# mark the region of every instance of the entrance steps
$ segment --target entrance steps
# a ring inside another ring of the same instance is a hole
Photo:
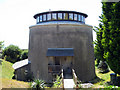
[[[77,77],[74,70],[72,68],[71,70],[69,69],[68,71],[64,71],[62,68],[61,72],[62,71],[60,76],[62,77],[62,85],[64,86],[62,86],[64,90],[75,90],[77,79]]]
[[[73,89],[75,85],[74,81],[72,80],[74,79],[64,79],[64,86],[65,90],[73,90]]]
[[[72,73],[64,73],[64,80],[63,78],[64,82],[64,89],[67,90],[73,90],[73,89],[75,85],[73,78],[73,77]]]

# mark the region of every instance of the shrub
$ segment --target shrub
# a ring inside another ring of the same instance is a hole
[[[35,88],[38,89],[46,87],[45,86],[45,82],[42,80],[37,79],[35,80],[33,81],[35,82],[30,83],[31,88]]]
[[[53,88],[60,88],[62,85],[61,80],[63,79],[60,79],[60,76],[57,76],[56,81],[52,83],[55,83],[53,84]]]
[[[24,50],[23,52],[22,50],[21,56],[21,60],[27,59],[28,57],[28,50]]]
[[[5,60],[10,62],[13,63],[19,60],[20,60],[21,52],[22,52],[20,48],[18,46],[12,45],[10,45],[4,49],[2,53],[2,58],[3,56]]]

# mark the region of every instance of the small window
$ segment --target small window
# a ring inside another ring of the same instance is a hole
[[[40,15],[40,22],[42,22],[42,15]]]
[[[46,14],[44,14],[43,17],[43,21],[46,21]]]
[[[81,18],[81,19],[83,23],[84,18],[83,15]]]
[[[28,74],[28,70],[25,70],[24,73],[26,76]]]
[[[73,20],[73,13],[69,13],[69,20]]]
[[[68,13],[63,13],[63,18],[64,20],[68,20]]]
[[[62,20],[62,13],[58,13],[58,20]]]
[[[55,65],[60,65],[60,58],[59,57],[55,57]]]
[[[85,22],[85,17],[83,15],[83,22]]]
[[[81,21],[81,15],[78,15],[78,21]]]
[[[52,67],[48,66],[48,73],[51,73],[52,71]]]
[[[74,14],[74,20],[78,21],[77,20],[77,14]]]
[[[37,20],[37,24],[39,21],[39,15],[36,20]]]
[[[51,14],[47,14],[47,20],[51,20]]]
[[[57,17],[56,13],[52,13],[52,20],[56,20],[57,18]]]

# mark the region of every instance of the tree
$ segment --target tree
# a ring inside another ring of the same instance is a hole
[[[4,47],[4,41],[0,41],[0,49],[1,51]]]
[[[97,28],[93,30],[96,32],[97,38],[96,37],[97,41],[95,41],[95,46],[94,51],[95,49],[94,53],[95,51],[95,55],[97,62],[98,69],[101,70],[98,72],[103,73],[107,73],[109,71],[108,66],[106,63],[104,56],[104,50],[101,40],[102,42],[103,36],[102,38],[103,30],[103,25],[102,20],[98,20],[100,21],[99,26],[100,27],[94,27]],[[103,18],[102,15],[98,18],[102,19]]]
[[[102,4],[104,5],[102,6],[103,12],[103,20],[102,18],[103,25],[103,29],[102,40],[101,42],[103,46],[104,52],[104,57],[108,64],[111,70],[115,72],[116,74],[120,74],[120,35],[119,37],[120,33],[120,11],[119,6],[120,8],[120,2],[104,2]]]
[[[23,50],[21,54],[21,60],[27,59],[28,57],[28,50]]]
[[[4,47],[4,41],[0,41],[0,58],[2,58],[2,50]]]
[[[4,58],[4,59],[13,63],[20,60],[21,52],[22,52],[20,48],[18,46],[12,45],[10,45],[4,49],[2,55]]]
[[[94,53],[95,51],[95,56],[97,60],[97,66],[98,66],[101,59],[101,61],[105,61],[105,60],[103,56],[104,56],[104,51],[102,43],[101,44],[102,37],[103,31],[102,33],[103,27],[102,28],[102,23],[103,22],[99,23],[99,27],[95,27],[94,31],[96,32],[97,38],[96,37],[97,41],[93,42],[95,43]],[[100,18],[101,18],[101,17],[100,16]]]

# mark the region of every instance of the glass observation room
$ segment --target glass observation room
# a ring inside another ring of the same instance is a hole
[[[35,20],[36,18],[36,22],[37,24],[45,22],[54,21],[70,21],[77,22],[85,24],[85,18],[89,15],[80,12],[72,11],[49,11],[47,12],[39,13],[35,15],[34,16]]]

